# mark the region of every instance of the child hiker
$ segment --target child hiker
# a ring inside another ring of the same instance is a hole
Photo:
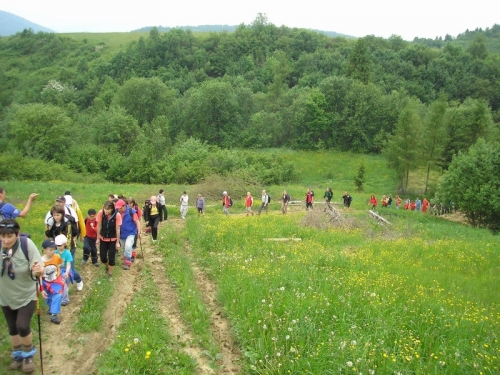
[[[63,263],[62,258],[57,254],[55,254],[56,246],[54,241],[47,239],[42,243],[42,247],[44,250],[44,254],[42,258],[45,267],[42,279],[42,294],[47,304],[49,309],[48,311],[51,316],[51,322],[55,324],[60,324],[59,314],[61,309],[61,305],[64,289],[67,287],[60,273],[60,267]]]
[[[71,266],[73,258],[69,249],[67,249],[67,238],[63,235],[58,235],[54,240],[56,247],[55,254],[59,255],[63,261],[63,263],[60,270],[62,277],[66,284],[66,288],[64,290],[61,305],[65,306],[69,304],[69,282],[73,283],[73,274]]]
[[[249,214],[254,215],[254,211],[253,213],[252,208],[254,201],[254,200],[251,194],[251,192],[247,192],[247,195],[245,201],[246,212],[246,216],[249,216]]]
[[[97,228],[96,209],[89,209],[87,218],[84,219],[86,230],[86,235],[83,242],[83,257],[82,264],[87,264],[89,257],[93,265],[97,267],[99,266],[98,260],[96,243],[97,237]]]

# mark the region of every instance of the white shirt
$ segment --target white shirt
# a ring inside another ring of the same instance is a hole
[[[188,205],[188,198],[189,200],[187,193],[186,195],[182,195],[180,199],[181,205],[185,205],[184,206]]]

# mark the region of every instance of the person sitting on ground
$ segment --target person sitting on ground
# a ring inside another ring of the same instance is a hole
[[[35,365],[33,359],[37,349],[33,346],[30,324],[36,307],[37,295],[37,290],[34,279],[42,275],[44,271],[43,261],[36,246],[30,238],[25,238],[26,252],[22,248],[24,241],[20,236],[20,225],[15,219],[7,219],[0,222],[0,248],[2,256],[3,268],[0,278],[0,305],[7,324],[12,350],[12,362],[8,368],[12,370],[22,369],[23,372],[35,372]]]
[[[67,237],[61,234],[57,236],[54,240],[56,247],[55,254],[60,256],[63,261],[62,265],[60,267],[60,271],[62,278],[65,282],[66,286],[64,289],[61,304],[62,306],[66,306],[70,303],[69,296],[69,287],[70,281],[72,284],[74,279],[71,265],[73,261],[73,258],[70,251],[66,248],[67,242]]]
[[[105,270],[106,276],[111,277],[116,258],[116,252],[121,246],[118,240],[120,237],[120,228],[122,224],[122,218],[120,213],[116,211],[115,206],[113,202],[108,201],[103,204],[103,209],[98,212],[96,220],[98,225],[97,228],[98,237],[96,241],[96,245],[99,249],[100,258],[101,262],[106,266]]]
[[[205,201],[204,197],[200,194],[197,195],[196,203],[195,203],[198,213],[204,215],[205,213]]]
[[[39,194],[35,193],[31,193],[25,206],[22,210],[17,209],[14,205],[5,202],[6,190],[2,187],[0,187],[0,221],[7,219],[15,219],[19,217],[25,218],[30,210],[32,204],[35,199]]]
[[[60,268],[64,262],[59,254],[55,254],[56,248],[55,242],[50,239],[46,239],[42,245],[44,252],[42,259],[44,263],[45,270],[42,279],[42,294],[48,306],[48,312],[51,316],[51,322],[55,324],[60,324],[60,320],[58,316],[60,313],[62,303],[62,299],[67,286],[62,276]]]

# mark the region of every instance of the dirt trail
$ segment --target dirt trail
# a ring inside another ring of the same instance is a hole
[[[101,332],[77,333],[74,326],[84,297],[90,290],[93,280],[104,272],[104,266],[94,267],[90,264],[83,266],[79,264],[81,260],[81,250],[77,250],[76,266],[82,277],[85,285],[83,291],[70,293],[70,304],[62,308],[60,325],[51,324],[46,306],[42,301],[41,312],[43,339],[44,374],[57,374],[66,373],[74,375],[97,374],[96,359],[113,342],[116,332],[122,321],[126,306],[132,301],[135,292],[141,289],[141,269],[147,265],[153,270],[152,276],[159,288],[160,298],[159,304],[162,308],[162,313],[168,323],[170,332],[179,349],[196,360],[199,375],[227,374],[240,374],[241,370],[238,364],[241,357],[233,339],[229,321],[224,317],[216,299],[216,286],[201,269],[199,269],[186,242],[186,255],[190,257],[197,284],[203,295],[203,300],[211,316],[213,337],[219,345],[223,357],[218,363],[218,370],[212,369],[209,357],[204,354],[204,349],[197,345],[195,338],[182,318],[178,302],[177,290],[166,277],[162,256],[155,252],[155,246],[151,245],[149,236],[143,236],[142,245],[143,255],[138,248],[138,257],[129,271],[120,270],[121,261],[117,260],[112,281],[116,286],[109,305],[104,314],[104,327]],[[160,230],[166,230],[166,224],[175,230],[181,230],[184,224],[183,220],[170,219]]]

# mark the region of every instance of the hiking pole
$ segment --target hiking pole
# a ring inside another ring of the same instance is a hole
[[[40,309],[39,292],[41,285],[40,278],[37,278],[36,285],[36,292],[37,290],[36,297],[37,297],[36,304],[36,310],[38,323],[39,343],[40,360],[41,366],[41,374],[43,375],[44,374],[43,363],[43,353],[42,344],[41,323],[41,313]]]
[[[143,257],[143,261],[144,259],[145,261],[143,248],[142,241],[142,233],[139,237],[140,246],[141,250],[141,253]]]

